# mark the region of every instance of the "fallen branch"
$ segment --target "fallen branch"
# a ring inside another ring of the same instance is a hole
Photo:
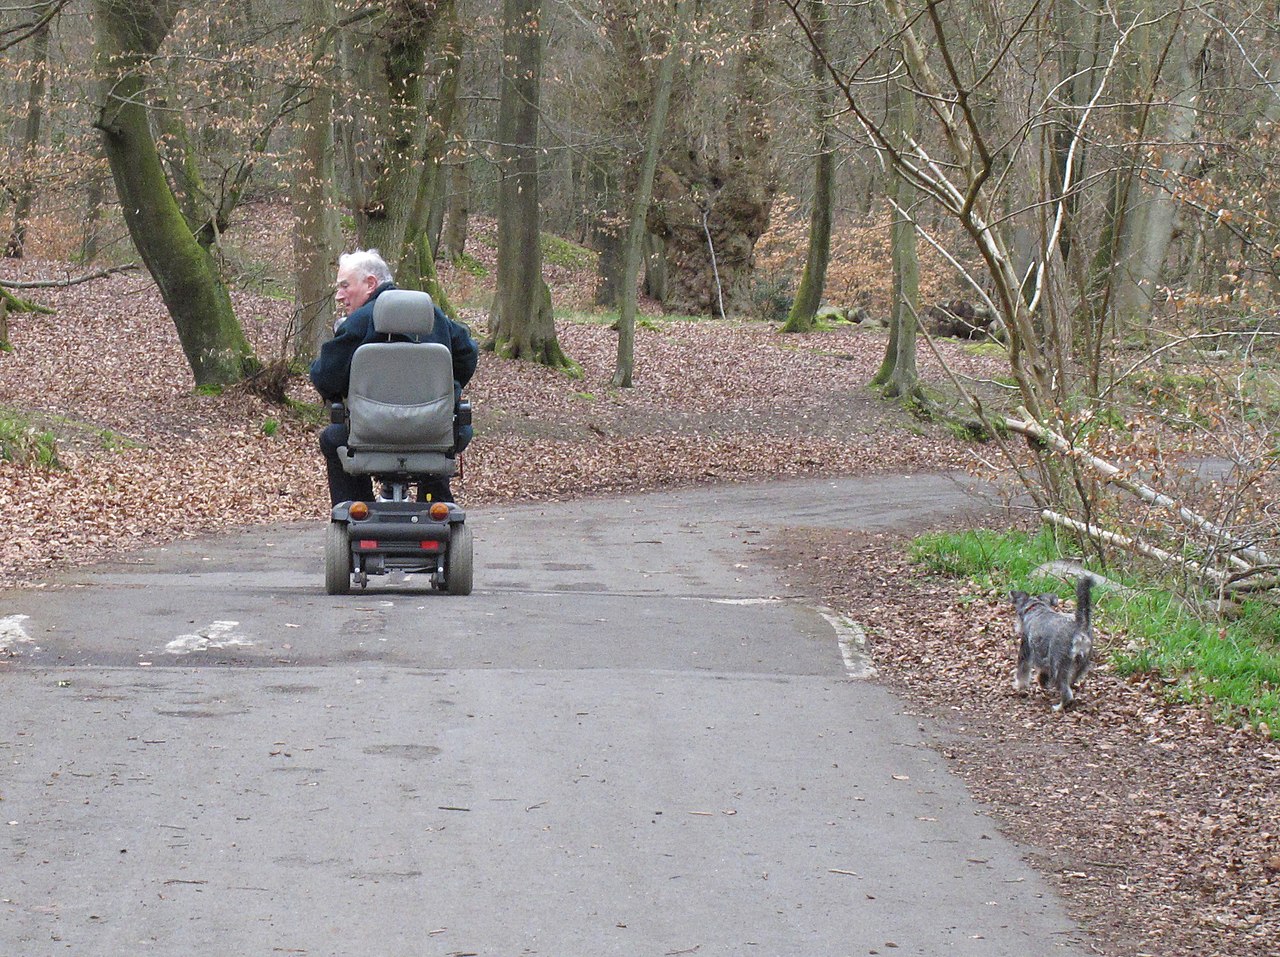
[[[1221,571],[1132,538],[1085,523],[1046,509],[1041,514],[1045,520],[1061,527],[1068,528],[1086,535],[1097,542],[1122,548],[1142,555],[1165,564],[1172,563],[1180,565],[1202,576],[1213,578],[1220,584],[1225,582],[1227,576]]]
[[[1269,575],[1263,578],[1246,579],[1236,578],[1228,581],[1224,586],[1224,590],[1234,595],[1264,592],[1268,592],[1280,587],[1280,577],[1273,575]]]
[[[1009,429],[1042,442],[1059,453],[1085,462],[1101,475],[1106,482],[1122,488],[1148,503],[1162,507],[1174,513],[1184,521],[1211,536],[1216,541],[1230,545],[1229,562],[1238,569],[1248,570],[1257,565],[1268,565],[1276,563],[1271,557],[1260,549],[1237,540],[1230,533],[1162,493],[1124,474],[1120,468],[1077,447],[1064,437],[1043,426],[1028,415],[1025,420],[1006,418],[1005,423]]]
[[[87,282],[121,272],[135,270],[140,268],[135,262],[124,265],[104,268],[95,272],[78,277],[61,280],[49,280],[15,281],[0,279],[0,286],[15,289],[48,288],[56,288],[67,287]]]
[[[52,314],[54,310],[16,297],[0,285],[0,341],[7,341],[7,322],[5,318],[8,312],[36,312],[48,314]]]

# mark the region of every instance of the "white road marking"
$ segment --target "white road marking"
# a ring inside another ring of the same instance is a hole
[[[855,679],[868,679],[875,676],[876,668],[872,662],[868,648],[866,633],[858,623],[828,608],[817,608],[818,612],[831,626],[835,632],[848,677]]]
[[[251,646],[255,643],[245,635],[236,633],[234,629],[239,625],[239,621],[214,621],[196,633],[180,635],[166,645],[165,650],[168,654],[183,655],[194,652],[240,646]]]

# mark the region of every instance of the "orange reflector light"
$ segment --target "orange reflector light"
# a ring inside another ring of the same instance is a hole
[[[420,544],[421,549],[427,551],[439,551],[440,543],[436,541],[422,541]]]
[[[367,503],[360,501],[356,501],[351,504],[349,508],[349,515],[352,519],[359,520],[365,520],[369,515],[369,507]]]
[[[430,518],[435,521],[443,521],[447,519],[449,515],[449,507],[447,503],[441,502],[436,502],[431,504],[429,511]]]

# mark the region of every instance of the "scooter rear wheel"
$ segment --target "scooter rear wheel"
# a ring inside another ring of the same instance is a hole
[[[326,531],[325,546],[326,572],[325,581],[327,595],[342,595],[349,594],[351,586],[352,563],[349,526],[344,522],[332,521]]]
[[[453,526],[450,533],[449,549],[446,560],[446,588],[449,595],[470,595],[473,585],[473,536],[470,528],[460,523]]]

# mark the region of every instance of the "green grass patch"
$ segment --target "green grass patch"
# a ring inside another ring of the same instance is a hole
[[[970,355],[982,357],[1004,358],[1008,357],[1008,348],[999,342],[988,340],[971,343],[962,346],[961,351]]]
[[[1264,602],[1246,602],[1237,618],[1226,623],[1194,615],[1186,602],[1158,583],[1112,575],[1126,590],[1095,594],[1095,607],[1104,633],[1120,638],[1111,652],[1111,661],[1121,675],[1158,675],[1172,699],[1208,704],[1222,722],[1266,727],[1273,738],[1280,739],[1280,610]],[[1032,575],[1042,564],[1067,557],[1050,529],[1033,534],[976,529],[954,534],[930,534],[913,541],[910,555],[915,562],[941,574],[968,579],[982,588],[1004,592],[1016,589],[1034,592],[1054,591],[1064,598],[1072,597],[1072,584]]]
[[[480,260],[473,256],[464,252],[453,260],[453,265],[460,271],[477,278],[484,278],[488,276],[490,271]]]
[[[553,311],[556,319],[577,324],[588,325],[613,325],[619,321],[619,314],[615,311],[611,312],[606,310],[561,309],[557,308]]]
[[[58,455],[57,439],[53,433],[37,426],[28,416],[9,410],[0,410],[0,459],[23,465],[32,465],[45,469],[62,468]]]
[[[540,246],[544,263],[574,270],[582,270],[594,268],[598,255],[595,251],[574,242],[546,233],[540,233]]]
[[[126,449],[142,448],[142,444],[128,437],[109,429],[99,429],[97,433],[99,444],[105,451],[122,451]]]
[[[933,570],[954,577],[967,578],[986,588],[1022,588],[1035,569],[1045,563],[1063,557],[1052,533],[1046,529],[1033,536],[1021,531],[1006,532],[983,529],[974,529],[956,534],[935,533],[923,536],[913,541],[911,549],[912,560]]]
[[[544,265],[559,266],[574,270],[580,270],[594,268],[599,254],[586,247],[550,233],[542,232],[539,236],[539,245]],[[476,238],[492,250],[497,248],[497,232],[483,232]]]
[[[328,405],[320,402],[305,402],[290,398],[285,398],[285,407],[290,413],[308,427],[314,428],[329,424],[330,411]]]
[[[1222,623],[1204,621],[1191,613],[1186,605],[1167,592],[1153,589],[1117,599],[1108,609],[1108,619],[1116,629],[1130,636],[1129,646],[1113,653],[1113,661],[1121,675],[1156,674],[1171,682],[1168,693],[1179,700],[1208,702],[1222,722],[1268,726],[1273,737],[1280,738],[1280,645],[1275,640],[1280,631],[1280,610],[1251,602],[1237,619]]]

